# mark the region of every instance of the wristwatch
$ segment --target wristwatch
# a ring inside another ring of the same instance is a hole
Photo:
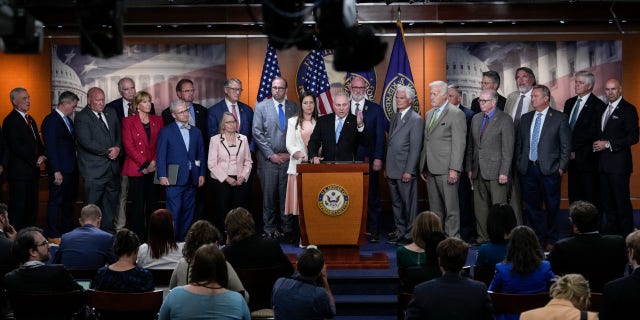
[[[611,143],[607,142],[606,141],[605,148],[609,149],[610,148],[610,144]]]

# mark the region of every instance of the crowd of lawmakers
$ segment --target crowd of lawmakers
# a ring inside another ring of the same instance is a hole
[[[94,86],[87,91],[87,106],[77,113],[78,95],[68,91],[60,94],[57,107],[42,121],[41,131],[29,113],[31,99],[25,87],[12,89],[10,96],[13,109],[3,121],[0,148],[0,169],[7,178],[9,194],[8,218],[17,231],[36,225],[40,166],[45,163],[49,186],[45,228],[29,250],[37,251],[40,245],[58,241],[74,229],[74,206],[82,177],[85,205],[93,204],[101,211],[99,228],[112,235],[126,227],[143,242],[150,240],[151,216],[159,207],[159,190],[166,192],[166,208],[170,216],[174,240],[180,243],[186,240],[195,221],[208,221],[221,232],[221,243],[228,242],[227,215],[240,207],[252,207],[251,183],[257,177],[262,194],[262,239],[299,243],[296,164],[359,160],[370,165],[370,180],[368,194],[367,230],[368,242],[378,242],[387,228],[395,230],[384,239],[401,247],[415,242],[414,227],[418,210],[418,181],[426,181],[429,210],[441,220],[443,236],[479,245],[491,242],[487,220],[494,205],[508,203],[514,212],[517,225],[529,225],[543,251],[552,251],[561,236],[559,207],[562,176],[568,174],[569,202],[586,201],[596,206],[598,225],[592,232],[625,237],[634,230],[630,191],[632,164],[631,146],[639,141],[637,108],[622,98],[622,84],[614,78],[604,81],[605,102],[593,94],[595,76],[586,70],[575,73],[575,96],[566,101],[561,112],[546,86],[537,84],[533,70],[520,66],[514,75],[518,90],[505,97],[498,94],[501,79],[496,71],[483,72],[480,93],[469,108],[461,105],[462,93],[457,85],[438,80],[429,84],[431,107],[424,118],[413,108],[416,92],[411,86],[397,85],[394,97],[395,113],[387,120],[381,107],[365,97],[369,86],[364,78],[354,75],[346,85],[332,86],[333,113],[318,117],[317,97],[309,92],[299,93],[299,104],[287,98],[288,82],[280,76],[271,81],[271,96],[251,107],[239,101],[242,90],[241,80],[232,77],[224,82],[225,99],[207,108],[195,102],[194,82],[185,78],[176,83],[176,99],[158,116],[150,94],[136,89],[132,78],[118,80],[119,98],[106,104],[104,91]],[[383,226],[379,179],[383,174],[389,187],[394,226]],[[207,192],[214,198],[215,208],[203,208]],[[131,211],[127,212],[127,200],[131,201]]]

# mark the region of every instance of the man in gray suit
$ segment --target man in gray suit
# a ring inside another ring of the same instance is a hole
[[[99,205],[103,214],[102,229],[109,232],[114,233],[114,218],[117,210],[120,187],[120,178],[121,166],[118,160],[122,150],[121,127],[115,113],[105,110],[105,94],[100,88],[94,87],[87,92],[88,105],[75,116],[75,125],[78,147],[77,155],[80,175],[84,178],[85,196],[85,204],[95,204]]]
[[[445,233],[450,237],[459,237],[460,222],[458,188],[458,180],[462,167],[466,143],[466,121],[464,113],[459,109],[450,105],[447,99],[447,83],[442,81],[435,81],[430,84],[430,95],[433,108],[427,112],[424,133],[424,140],[420,162],[421,178],[427,182],[427,188],[430,210],[436,213],[440,216],[443,223]]]
[[[294,230],[295,226],[290,215],[284,215],[284,209],[287,180],[287,171],[290,157],[286,147],[286,141],[287,119],[296,115],[297,106],[293,102],[286,100],[287,84],[285,78],[277,77],[272,80],[272,98],[263,100],[256,105],[253,121],[253,138],[258,151],[256,155],[258,163],[258,173],[263,193],[263,206],[264,236],[270,238],[280,238],[282,235],[278,229],[275,212],[275,208],[278,200],[281,222],[280,230],[284,232],[285,238],[288,242],[295,242]]]
[[[529,223],[536,232],[540,242],[547,251],[551,250],[558,239],[557,220],[560,202],[560,192],[562,176],[568,167],[571,148],[571,133],[567,115],[549,107],[550,91],[545,85],[535,85],[531,94],[531,101],[534,111],[524,114],[517,135],[516,153],[517,159],[516,164],[520,175],[522,192],[526,207],[527,216]]]
[[[481,92],[478,100],[481,112],[475,115],[472,120],[470,130],[470,144],[466,150],[466,170],[469,177],[473,182],[474,204],[478,237],[477,242],[481,243],[489,241],[489,236],[487,230],[487,219],[490,207],[494,204],[507,203],[508,185],[515,143],[514,131],[512,119],[506,114],[497,108],[498,95],[495,90],[487,89]]]
[[[386,158],[386,174],[390,191],[395,224],[399,234],[396,239],[391,238],[388,242],[404,245],[412,243],[411,229],[417,210],[417,177],[419,173],[418,167],[423,139],[422,131],[424,123],[420,115],[411,108],[415,95],[415,90],[411,87],[399,85],[396,89],[395,100],[397,111],[391,120]]]

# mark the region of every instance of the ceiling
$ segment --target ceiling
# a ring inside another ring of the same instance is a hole
[[[615,1],[580,0],[550,1],[541,0],[537,1],[416,1],[406,2],[370,1],[357,1],[357,21],[361,24],[370,24],[376,27],[379,33],[392,33],[399,15],[407,33],[488,34],[501,33],[592,33],[605,34],[640,33],[640,1],[619,0]],[[262,1],[238,0],[233,1],[163,0],[116,0],[127,6],[124,15],[124,32],[126,37],[157,35],[180,35],[226,37],[241,35],[262,35]],[[45,37],[77,37],[79,27],[75,5],[79,2],[101,0],[13,0],[16,6],[23,7],[45,25]],[[305,23],[312,29],[314,22],[311,13],[314,1],[305,1],[309,13],[305,17]],[[319,3],[327,0],[314,0]]]

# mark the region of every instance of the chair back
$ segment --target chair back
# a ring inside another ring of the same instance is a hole
[[[271,300],[273,287],[277,279],[281,277],[287,277],[291,276],[284,272],[283,268],[279,266],[267,268],[253,268],[235,269],[236,272],[243,285],[250,295],[249,304],[249,309],[252,311],[268,308],[272,308]]]
[[[149,270],[152,275],[154,281],[154,285],[157,287],[169,287],[171,276],[173,272],[173,269],[146,269]]]
[[[68,271],[75,280],[92,280],[94,279],[96,274],[97,274],[97,269],[76,269],[70,268],[72,269],[67,269]]]
[[[89,304],[99,316],[98,319],[114,319],[131,318],[135,315],[135,319],[154,319],[159,311],[163,301],[163,290],[158,290],[147,292],[133,293],[110,292],[88,289]]]
[[[11,308],[13,309],[15,320],[45,319],[70,319],[85,306],[87,297],[85,292],[77,290],[78,291],[47,293],[34,293],[12,292],[7,293]]]
[[[542,307],[544,307],[551,299],[548,292],[529,294],[517,294],[501,293],[490,291],[489,292],[492,302],[494,308],[495,314],[519,314],[525,311]]]
[[[600,311],[602,307],[602,293],[597,293],[591,292],[590,304],[588,310],[591,311],[596,312],[600,312]]]
[[[473,269],[473,279],[481,282],[485,283],[488,288],[494,278],[495,272],[495,267],[481,266],[474,266]]]

